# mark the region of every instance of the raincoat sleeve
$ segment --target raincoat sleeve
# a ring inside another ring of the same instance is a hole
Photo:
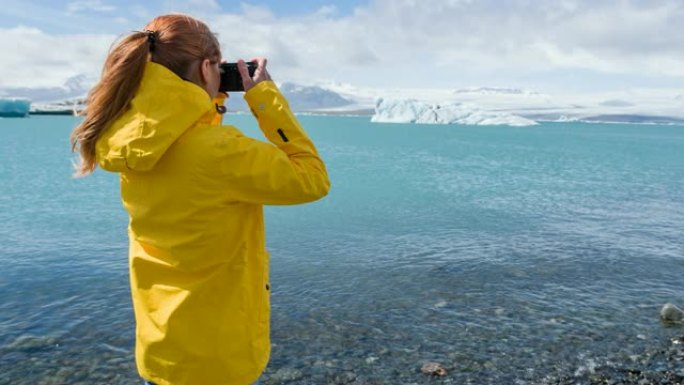
[[[238,134],[227,145],[227,151],[222,161],[226,184],[229,195],[239,201],[263,204],[282,205],[310,202],[319,199],[327,194],[330,186],[327,170],[314,145],[292,113],[286,100],[272,81],[264,81],[259,83],[245,94],[245,98],[258,122],[260,128],[271,144]]]

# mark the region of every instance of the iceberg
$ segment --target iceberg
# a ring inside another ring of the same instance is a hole
[[[24,117],[28,116],[31,104],[30,100],[26,98],[22,98],[2,97],[0,100],[0,117]]]
[[[537,125],[536,121],[506,112],[488,111],[472,104],[452,102],[434,104],[412,99],[403,99],[395,100],[379,98],[376,102],[374,115],[370,118],[372,122],[391,123],[451,124],[474,125],[497,125],[524,126]]]
[[[47,103],[34,103],[30,111],[30,115],[71,115],[76,116],[80,113],[85,110],[87,101],[85,97],[78,97],[80,98],[75,98],[64,100]]]

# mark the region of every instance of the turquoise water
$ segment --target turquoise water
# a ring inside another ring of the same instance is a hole
[[[328,197],[311,205],[267,208],[267,239],[272,258],[273,354],[263,382],[312,384],[327,383],[547,383],[551,375],[582,378],[596,366],[621,364],[683,332],[682,328],[665,328],[658,319],[659,308],[667,301],[684,307],[684,236],[684,127],[555,123],[523,128],[373,124],[366,117],[299,117],[314,139],[328,165],[333,187]],[[100,383],[129,384],[137,380],[132,355],[134,332],[127,277],[126,215],[120,205],[117,176],[101,172],[82,179],[71,179],[72,163],[68,139],[77,117],[33,117],[26,119],[0,119],[0,384]],[[446,378],[429,378],[419,372],[426,361],[438,361],[450,370]],[[226,118],[253,136],[261,137],[249,115],[233,115]]]

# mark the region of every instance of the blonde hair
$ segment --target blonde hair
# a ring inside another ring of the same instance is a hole
[[[73,131],[70,137],[73,151],[78,151],[82,161],[77,167],[76,176],[84,176],[93,172],[97,166],[96,151],[96,142],[110,124],[130,108],[130,103],[138,89],[143,76],[145,62],[150,61],[163,65],[180,77],[198,82],[198,77],[194,70],[200,60],[209,59],[213,62],[220,60],[221,55],[218,41],[205,23],[186,15],[172,14],[155,17],[145,28],[146,32],[134,32],[127,35],[114,44],[106,59],[100,80],[90,91],[87,98],[87,106],[84,112],[85,118]]]

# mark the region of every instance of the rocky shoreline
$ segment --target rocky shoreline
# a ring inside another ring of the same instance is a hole
[[[534,378],[517,378],[513,376],[506,378],[488,376],[489,368],[486,363],[479,368],[463,367],[457,362],[450,364],[441,364],[437,362],[420,362],[405,368],[394,368],[392,377],[374,375],[371,369],[358,370],[337,360],[319,361],[309,368],[284,367],[267,369],[261,379],[261,383],[269,385],[284,384],[300,385],[323,384],[404,384],[408,385],[429,384],[504,384],[575,385],[579,384],[602,385],[673,385],[684,384],[684,334],[671,340],[669,345],[639,354],[630,355],[626,362],[607,361],[603,364],[589,364],[572,371],[565,367],[559,367],[556,372]],[[373,360],[380,364],[382,359]]]
[[[570,385],[580,384],[601,385],[684,385],[684,313],[674,305],[666,304],[660,314],[664,333],[660,338],[650,339],[642,335],[635,337],[645,343],[639,352],[635,347],[619,349],[602,354],[594,353],[564,356],[551,352],[523,349],[513,349],[521,355],[528,354],[532,359],[520,361],[508,358],[500,359],[507,354],[493,350],[478,359],[467,352],[441,353],[430,348],[429,342],[414,349],[402,349],[387,342],[372,352],[360,347],[359,342],[366,337],[362,329],[354,330],[352,339],[344,347],[329,340],[321,344],[313,343],[323,336],[305,341],[274,336],[273,350],[270,364],[260,379],[264,385],[371,384],[509,384]],[[75,337],[23,335],[7,341],[0,348],[0,385],[16,385],[27,384],[50,385],[130,384],[139,382],[134,363],[132,336],[113,333],[83,350],[84,342]]]
[[[684,332],[672,339],[667,344],[638,354],[620,353],[628,360],[618,361],[609,358],[601,364],[597,358],[573,371],[569,366],[557,367],[555,372],[543,376],[539,370],[533,376],[517,379],[512,370],[507,380],[498,375],[490,376],[492,368],[485,364],[478,367],[464,362],[454,361],[444,363],[427,361],[406,363],[406,367],[382,368],[384,359],[382,354],[365,358],[340,356],[332,359],[318,359],[301,367],[278,366],[274,361],[261,377],[261,383],[269,385],[282,384],[302,385],[321,384],[467,384],[500,384],[509,381],[516,384],[565,385],[576,384],[611,385],[684,384]],[[83,352],[68,354],[60,351],[73,349],[67,344],[63,345],[59,338],[49,337],[21,336],[0,349],[0,384],[83,385],[94,383],[128,384],[138,381],[131,350],[119,348],[107,343],[100,344],[95,350],[104,350],[94,356]],[[425,370],[437,369],[430,364],[438,364],[443,370]],[[497,368],[505,372],[506,368]]]
[[[671,385],[684,384],[684,334],[671,340],[669,346],[645,352],[639,355],[633,355],[629,357],[631,362],[618,362],[590,368],[581,375],[551,377],[541,382],[541,384],[555,384],[564,385],[577,384],[610,385],[632,384],[636,385],[665,384]]]

